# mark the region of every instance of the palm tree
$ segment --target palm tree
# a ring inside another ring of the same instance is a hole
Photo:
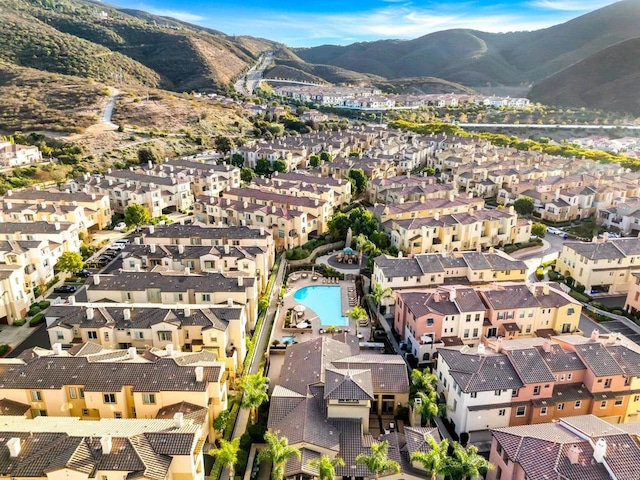
[[[431,480],[436,480],[437,476],[445,473],[447,465],[449,443],[447,439],[443,439],[440,443],[436,442],[434,438],[426,434],[425,439],[429,446],[429,450],[427,453],[419,451],[413,453],[410,458],[411,461],[420,463],[425,469],[431,473]]]
[[[435,397],[435,395],[428,395],[422,392],[418,392],[415,399],[413,405],[416,412],[420,413],[422,419],[426,421],[427,424],[431,426],[433,418],[437,417],[440,411],[440,409]]]
[[[358,465],[365,465],[374,476],[375,480],[379,479],[380,474],[393,473],[395,474],[400,473],[400,465],[395,461],[388,458],[388,453],[389,441],[384,441],[380,443],[373,443],[371,446],[371,454],[369,455],[362,453],[355,458],[355,463]]]
[[[457,442],[454,442],[453,449],[453,454],[454,458],[449,460],[447,470],[454,478],[458,478],[462,480],[472,479],[481,475],[481,470],[491,470],[495,468],[494,465],[487,461],[485,458],[478,454],[478,448],[472,445],[465,448]]]
[[[345,463],[343,459],[339,457],[336,457],[332,459],[326,455],[322,455],[319,459],[314,459],[310,461],[309,465],[319,470],[318,480],[333,480],[336,476],[335,472],[335,468],[339,466],[345,466]]]
[[[271,480],[283,480],[284,474],[284,468],[287,462],[291,457],[295,457],[301,460],[301,454],[298,448],[288,445],[288,439],[285,437],[279,437],[267,431],[264,436],[267,447],[260,451],[258,455],[258,462],[270,461],[272,465],[271,476]]]
[[[347,316],[352,320],[358,322],[361,320],[368,319],[368,315],[365,309],[357,305],[350,310],[346,312],[346,316]]]
[[[411,373],[411,381],[412,385],[416,387],[417,390],[425,393],[430,396],[435,392],[435,386],[437,383],[437,376],[429,371],[426,370],[422,371],[418,369],[413,369]]]
[[[389,287],[384,288],[379,284],[377,283],[372,285],[372,288],[370,293],[365,296],[371,299],[375,305],[377,309],[378,313],[380,313],[380,309],[381,303],[384,298],[392,297],[393,290]]]
[[[230,441],[227,441],[221,438],[219,448],[211,450],[210,454],[216,457],[222,464],[224,466],[229,468],[229,479],[233,480],[235,473],[234,466],[237,461],[237,455],[239,448],[240,436]]]
[[[255,373],[243,377],[240,382],[240,388],[243,392],[243,395],[241,405],[244,408],[249,408],[252,424],[255,424],[257,413],[257,409],[264,403],[268,401],[268,396],[267,392],[268,388],[268,378],[263,376],[261,373]]]

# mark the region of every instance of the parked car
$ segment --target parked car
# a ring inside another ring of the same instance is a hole
[[[126,246],[125,244],[119,243],[114,243],[107,246],[107,250],[113,250],[111,251],[121,250],[125,248]]]
[[[121,231],[127,227],[126,223],[124,222],[120,222],[115,225],[114,230],[119,231]]]
[[[54,291],[56,293],[74,293],[78,288],[77,286],[73,285],[62,285],[62,286],[55,288]]]
[[[125,246],[129,244],[130,243],[130,239],[128,238],[122,238],[115,241],[114,244],[124,245]]]
[[[79,277],[86,278],[93,274],[92,273],[92,272],[86,269],[82,269],[82,270],[73,274],[77,277]]]
[[[112,261],[114,257],[106,255],[103,255],[97,259],[97,263],[104,266]]]

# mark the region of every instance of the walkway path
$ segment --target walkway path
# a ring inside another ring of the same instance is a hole
[[[277,308],[278,296],[283,282],[284,274],[286,267],[286,259],[283,253],[269,299],[269,304],[261,330],[255,333],[257,336],[254,354],[248,369],[244,374],[253,374],[258,372],[260,364],[268,345],[269,333],[273,324]],[[246,431],[250,415],[249,409],[245,408],[241,408],[238,413],[232,436],[232,438],[237,438],[242,436]],[[229,472],[227,467],[223,468],[219,479],[229,479]],[[237,474],[244,474],[244,472],[237,472]]]

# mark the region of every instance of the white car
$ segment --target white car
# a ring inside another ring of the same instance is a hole
[[[121,231],[127,227],[125,226],[127,226],[125,222],[119,222],[114,228],[114,230],[119,231]]]
[[[557,228],[553,227],[547,227],[547,232],[550,233],[557,235],[563,235],[565,232]]]
[[[125,247],[126,249],[126,244],[118,243],[114,243],[107,246],[107,250],[123,250]]]

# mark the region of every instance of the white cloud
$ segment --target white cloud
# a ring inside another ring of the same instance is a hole
[[[171,9],[159,9],[151,6],[143,5],[137,7],[138,8],[154,15],[169,17],[186,22],[195,23],[200,23],[206,21],[207,17],[197,14],[186,11],[175,10]]]
[[[555,11],[581,11],[583,12],[597,9],[616,2],[611,0],[535,0],[529,3],[529,5],[536,8]]]

